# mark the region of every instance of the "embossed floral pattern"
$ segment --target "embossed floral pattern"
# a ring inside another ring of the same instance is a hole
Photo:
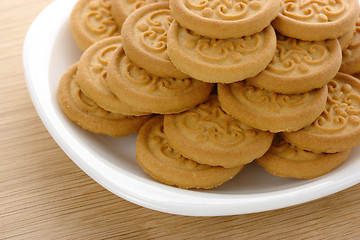
[[[327,132],[332,133],[341,131],[346,129],[347,127],[351,129],[354,126],[358,126],[360,123],[360,96],[350,84],[344,83],[339,81],[333,80],[328,85],[328,90],[329,92],[325,111],[321,115],[312,125],[316,129],[322,132]]]
[[[224,20],[238,20],[248,16],[251,11],[257,10],[261,9],[263,1],[259,0],[185,0],[185,5],[191,10],[198,12],[198,14],[206,18],[212,18]]]
[[[179,117],[179,121],[183,128],[191,135],[195,135],[196,141],[201,143],[210,142],[214,143],[219,146],[234,146],[243,142],[245,138],[256,137],[258,133],[256,130],[243,124],[225,113],[220,107],[216,97],[212,96],[208,102],[200,105],[196,108],[180,115]]]
[[[91,65],[92,76],[93,75],[99,81],[101,85],[107,89],[110,89],[107,80],[107,69],[108,63],[113,52],[115,51],[119,44],[114,44],[101,48],[93,57],[93,61]]]
[[[277,45],[277,49],[271,63],[268,66],[266,70],[278,74],[286,74],[294,72],[302,74],[309,72],[311,66],[318,65],[324,63],[329,56],[329,52],[326,46],[326,42],[318,42],[302,41],[297,39],[285,37],[281,35],[278,35]]]
[[[208,38],[198,35],[194,34],[191,30],[183,29],[184,37],[181,39],[184,39],[183,45],[190,50],[194,50],[197,56],[206,61],[211,62],[226,62],[237,63],[241,61],[244,56],[254,54],[262,47],[263,41],[259,33],[237,39],[216,39]]]
[[[331,22],[341,17],[345,13],[346,9],[346,1],[342,0],[282,0],[282,9],[281,11],[284,16],[298,20],[306,22]]]
[[[172,94],[177,93],[182,93],[188,89],[192,87],[194,79],[188,78],[184,79],[170,78],[171,77],[166,78],[157,76],[149,73],[143,69],[138,67],[134,64],[125,56],[122,60],[121,64],[122,74],[126,80],[132,84],[142,88],[147,92],[159,92],[162,94],[167,93]]]
[[[162,9],[150,13],[145,16],[140,20],[138,22],[136,26],[137,30],[140,31],[140,41],[145,48],[153,52],[162,53],[166,54],[167,44],[167,33],[171,23],[173,21],[173,17],[171,15],[170,10],[166,9]]]
[[[264,111],[269,111],[274,113],[279,112],[285,108],[289,109],[293,109],[299,106],[306,104],[310,98],[309,93],[295,94],[282,94],[265,90],[251,85],[248,85],[244,82],[239,82],[231,85],[232,89],[232,92],[237,99],[244,104],[255,107],[256,108],[260,108]]]
[[[109,0],[94,0],[89,2],[88,7],[88,11],[84,19],[84,23],[88,31],[93,34],[98,36],[98,39],[102,39],[113,36],[119,35],[119,30],[111,14],[111,4]]]

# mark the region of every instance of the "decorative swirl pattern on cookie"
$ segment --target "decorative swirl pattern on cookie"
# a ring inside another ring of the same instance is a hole
[[[346,129],[353,129],[353,127],[360,127],[360,92],[348,83],[332,80],[328,85],[328,96],[326,105],[326,109],[320,116],[312,125],[311,127],[320,132],[333,133],[343,131]]]
[[[227,20],[238,20],[243,19],[250,16],[252,12],[260,10],[265,1],[263,0],[200,0],[202,1],[196,0],[185,0],[185,4],[187,8],[193,11],[206,18],[214,19]]]
[[[99,39],[103,39],[108,37],[115,36],[119,35],[118,28],[111,14],[111,5],[110,0],[93,0],[88,3],[87,8],[86,14],[84,18],[84,23],[88,31],[94,34],[99,35]]]
[[[113,44],[102,47],[104,48],[99,49],[97,53],[92,57],[92,63],[90,68],[91,70],[91,74],[98,80],[101,85],[107,89],[110,89],[107,80],[107,68],[110,58],[112,54],[120,44],[120,43],[116,44]]]
[[[260,35],[260,33],[255,34],[236,39],[217,39],[209,38],[194,34],[191,30],[187,29],[183,29],[184,34],[183,41],[183,45],[189,50],[193,50],[196,52],[197,56],[206,61],[211,62],[222,62],[237,63],[243,60],[243,56],[253,54],[261,48],[263,44],[263,40]]]
[[[288,74],[294,72],[302,74],[309,73],[311,66],[315,66],[319,65],[323,63],[328,59],[329,55],[329,51],[325,41],[317,42],[303,41],[293,38],[289,38],[278,34],[277,47],[276,52],[272,61],[268,66],[266,70],[278,74]]]
[[[121,68],[122,74],[125,78],[125,80],[136,86],[138,88],[140,87],[147,92],[150,92],[154,94],[157,92],[161,95],[165,93],[172,95],[177,93],[181,94],[187,91],[187,89],[191,89],[193,86],[194,79],[188,78],[184,79],[159,77],[148,72],[132,63],[127,56],[124,56],[121,61]]]
[[[232,84],[233,92],[234,96],[241,102],[247,105],[255,108],[259,108],[264,109],[261,111],[268,111],[274,113],[281,112],[283,108],[290,109],[301,106],[307,104],[310,99],[309,93],[295,94],[282,94],[273,92],[247,84],[244,82],[239,82]]]
[[[167,32],[172,21],[173,21],[173,17],[171,15],[170,10],[166,9],[159,9],[161,10],[154,11],[146,15],[138,21],[136,27],[139,32],[140,30],[140,42],[146,49],[157,53],[161,53],[166,54],[167,44]]]
[[[195,109],[190,110],[184,113],[179,116],[179,123],[183,130],[192,135],[196,134],[196,141],[201,143],[210,142],[214,143],[219,146],[223,146],[227,147],[239,145],[240,143],[244,142],[245,138],[255,138],[258,134],[257,130],[254,129],[243,124],[225,113],[220,107],[216,97],[212,96],[208,102],[200,105]]]
[[[163,124],[158,124],[153,128],[149,137],[149,145],[153,154],[161,161],[166,162],[164,163],[173,167],[180,168],[186,170],[198,171],[210,168],[210,166],[202,164],[198,164],[198,163],[192,160],[188,159],[184,157],[173,149],[168,142],[164,133],[163,128]]]
[[[281,13],[285,16],[297,20],[305,22],[315,22],[317,23],[332,22],[340,18],[345,14],[348,7],[347,1],[341,0],[282,0]]]

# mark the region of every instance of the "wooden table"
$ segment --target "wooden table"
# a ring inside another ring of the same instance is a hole
[[[100,186],[77,167],[64,153],[53,140],[41,122],[33,106],[26,87],[22,63],[22,46],[27,29],[36,16],[52,0],[0,0],[0,105],[0,239],[172,239],[333,239],[360,239],[360,184],[330,196],[301,205],[278,210],[246,215],[217,217],[192,217],[172,215],[154,211],[136,205],[119,198]]]

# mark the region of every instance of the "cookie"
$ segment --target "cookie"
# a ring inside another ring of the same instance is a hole
[[[342,65],[341,66],[340,71],[345,73],[352,74],[359,72],[360,72],[360,18],[357,19],[354,36],[351,43],[349,44],[348,48],[343,51]]]
[[[359,13],[359,4],[358,0],[311,0],[281,0],[281,9],[276,19],[272,23],[273,27],[282,34],[286,36],[307,41],[321,41],[327,39],[335,39],[352,30]]]
[[[207,100],[213,87],[213,84],[203,82],[190,78],[181,79],[177,78],[164,77],[160,77],[150,73],[134,64],[126,55],[121,46],[118,46],[109,62],[108,69],[108,79],[109,87],[115,95],[119,96],[126,104],[136,107],[139,111],[163,114],[178,113],[194,107],[194,106]]]
[[[101,107],[109,111],[119,113],[126,115],[143,115],[148,114],[137,110],[133,107],[126,104],[115,95],[111,91],[108,85],[107,78],[107,73],[108,63],[112,54],[117,47],[121,45],[121,37],[112,37],[101,40],[97,42],[87,49],[82,55],[79,62],[77,76],[79,84],[83,92],[94,100]]]
[[[264,132],[253,128],[246,125],[227,114],[221,109],[216,95],[212,95],[208,101],[190,110],[177,114],[165,115],[164,120],[164,131],[171,146],[182,155],[199,163],[214,166],[222,166],[228,168],[246,164],[261,156],[267,151],[271,144],[273,138],[273,134],[269,132]]]
[[[112,17],[111,12],[111,4],[110,0],[78,0],[78,1],[72,10],[70,18],[70,29],[73,37],[78,47],[83,51],[96,42],[100,40],[108,37],[120,35],[120,29],[117,25]]]
[[[248,125],[264,131],[278,132],[287,131],[296,131],[312,123],[322,113],[325,108],[327,93],[327,85],[320,89],[316,89],[309,92],[298,94],[282,94],[270,91],[251,85],[245,81],[229,84],[218,84],[218,94],[219,100],[224,111],[231,115],[235,118]]]
[[[121,33],[123,38],[123,47],[126,54],[135,64],[151,73],[161,77],[187,78],[188,76],[177,69],[170,60],[167,54],[167,35],[168,29],[173,19],[170,12],[168,3],[163,3],[156,3],[145,6],[137,10],[130,15],[128,17],[123,24]]]
[[[125,20],[131,13],[140,8],[146,5],[159,2],[168,2],[168,0],[111,0],[111,13],[115,21],[120,28]]]
[[[287,177],[301,179],[311,179],[319,177],[328,173],[340,166],[348,157],[351,151],[350,149],[343,152],[335,153],[315,153],[303,150],[293,146],[282,139],[275,137],[272,145],[267,153],[256,161],[256,163],[264,168],[268,172],[273,175],[281,177]]]
[[[326,104],[326,108],[320,116],[310,125],[296,132],[282,133],[282,136],[286,141],[299,148],[314,152],[325,152],[330,153],[346,151],[348,149],[360,145],[360,80],[343,73],[338,73],[333,80],[328,83],[328,95]]]
[[[77,63],[68,68],[68,70],[63,75],[59,83],[57,94],[57,99],[62,110],[68,118],[80,126],[84,129],[94,133],[99,133],[115,137],[126,136],[134,132],[137,132],[140,128],[151,116],[132,117],[110,112],[105,110],[99,106],[90,98],[83,94],[78,84],[76,75],[78,63]]]
[[[180,25],[195,32],[196,34],[205,36],[211,38],[218,38],[222,39],[233,38],[238,38],[251,35],[261,31],[270,24],[272,20],[276,18],[280,8],[280,0],[267,0],[245,1],[218,1],[206,0],[202,1],[194,0],[170,0],[170,5],[171,13]]]
[[[202,36],[196,34],[190,30],[182,27],[175,21],[173,21],[168,32],[168,55],[177,68],[196,79],[208,82],[230,83],[242,80],[249,77],[253,77],[265,69],[272,59],[276,49],[276,37],[275,32],[271,26],[266,27],[263,31],[242,38],[222,39],[209,38]]]
[[[137,138],[136,147],[136,160],[143,170],[156,180],[162,183],[175,186],[186,189],[192,188],[199,189],[209,189],[220,185],[236,176],[243,168],[243,166],[237,166],[233,168],[227,168],[210,166],[198,163],[190,159],[186,158],[177,152],[169,145],[168,140],[163,131],[163,116],[160,115],[147,121],[140,130]]]
[[[342,54],[340,45],[338,40],[312,41],[304,41],[293,38],[286,37],[280,34],[277,34],[277,50],[272,60],[265,70],[256,76],[246,80],[252,85],[272,91],[285,94],[294,94],[307,92],[313,89],[322,87],[328,83],[336,74],[340,67],[342,59]]]

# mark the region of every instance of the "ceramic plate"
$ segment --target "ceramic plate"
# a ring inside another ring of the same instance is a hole
[[[118,196],[141,206],[163,212],[182,215],[199,216],[212,216],[241,214],[258,212],[282,208],[302,203],[332,194],[356,184],[360,181],[360,148],[354,149],[348,161],[332,172],[322,177],[312,180],[297,180],[272,176],[255,164],[248,164],[242,172],[229,182],[212,190],[203,191],[179,189],[158,183],[145,174],[135,161],[135,149],[136,135],[120,138],[114,138],[90,133],[85,131],[67,119],[59,108],[56,97],[57,86],[60,78],[67,68],[78,60],[82,54],[73,41],[69,28],[69,15],[77,0],[56,0],[45,9],[34,21],[27,34],[24,45],[23,54],[24,66],[28,89],[35,107],[42,121],[54,139],[63,150],[80,168],[101,185]]]

